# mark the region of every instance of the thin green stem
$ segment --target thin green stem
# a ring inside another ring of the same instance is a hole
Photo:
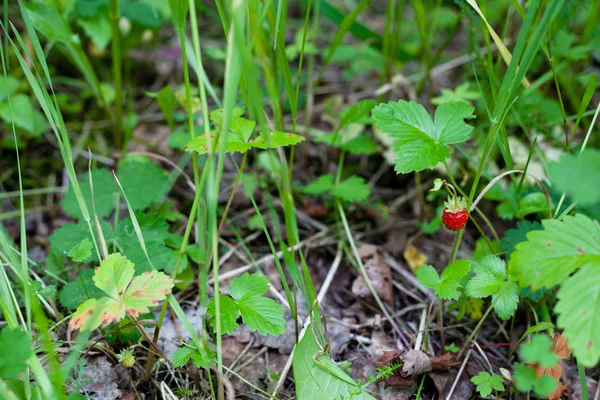
[[[577,360],[577,368],[580,381],[581,392],[582,396],[582,400],[588,400],[589,398],[588,390],[587,385],[587,380],[585,371],[585,367]]]
[[[120,15],[119,4],[119,0],[110,0],[110,10],[109,15],[111,23],[112,45],[111,43],[112,69],[113,79],[115,90],[115,106],[114,137],[116,147],[121,147],[122,143],[122,103],[123,99],[122,80],[122,54],[120,37],[121,34],[119,24]]]

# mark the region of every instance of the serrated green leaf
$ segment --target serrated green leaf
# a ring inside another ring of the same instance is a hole
[[[492,297],[492,302],[494,305],[494,310],[501,319],[506,320],[513,316],[518,306],[519,302],[519,290],[517,284],[514,282],[510,282],[503,291],[499,293],[495,293]]]
[[[354,176],[350,176],[350,177],[336,185],[330,190],[331,194],[336,197],[349,202],[360,201],[366,200],[370,195],[371,191],[369,186],[362,177]]]
[[[171,362],[173,367],[182,367],[187,364],[194,353],[195,349],[191,347],[185,346],[176,350],[173,354]]]
[[[526,220],[517,222],[517,229],[510,229],[505,232],[500,242],[501,248],[502,251],[509,255],[515,250],[515,246],[519,243],[523,242],[527,240],[526,236],[528,232],[535,230],[542,230],[542,225],[536,221],[531,221]]]
[[[462,260],[458,260],[446,267],[442,273],[441,278],[437,273],[435,269],[430,265],[426,265],[418,269],[416,273],[417,277],[425,287],[432,289],[440,298],[448,300],[450,299],[457,300],[460,296],[459,288],[461,287],[461,280],[469,271],[471,263],[469,260],[464,259]]]
[[[431,104],[438,105],[453,102],[463,102],[470,103],[475,100],[479,99],[481,96],[478,91],[473,91],[470,89],[471,83],[465,82],[454,89],[442,88],[441,91],[441,95],[433,98],[432,97]]]
[[[94,189],[94,201],[96,213],[100,219],[110,214],[114,206],[115,194],[115,182],[113,177],[106,169],[92,169],[91,172]],[[70,186],[68,191],[65,195],[61,202],[61,206],[65,212],[74,217],[80,219],[82,215],[72,186]],[[85,172],[79,180],[79,185],[89,211],[93,212],[92,199],[89,178],[89,172]]]
[[[465,123],[464,119],[471,118],[474,108],[467,103],[461,102],[443,104],[437,108],[434,122],[422,105],[402,100],[394,103],[381,104],[373,109],[373,116],[379,129],[396,139],[393,146],[396,153],[395,164],[395,170],[399,173],[406,173],[435,167],[438,163],[443,161],[450,156],[450,149],[447,145],[460,143],[466,141],[469,137],[472,127]]]
[[[274,336],[278,336],[284,333],[286,328],[286,322],[283,316],[283,307],[270,298],[264,297],[244,297],[237,301],[242,318],[245,324],[251,329],[258,332],[263,335],[270,334]]]
[[[332,189],[334,185],[334,181],[333,176],[329,174],[319,176],[317,180],[311,183],[304,187],[303,192],[309,194],[320,194],[328,192]]]
[[[563,154],[558,162],[552,163],[548,166],[548,176],[554,188],[562,192],[565,192],[572,196],[573,200],[582,205],[588,205],[600,202],[600,187],[594,183],[600,175],[600,150],[592,149],[588,149],[578,154]]]
[[[69,251],[68,255],[73,261],[78,262],[82,262],[87,259],[91,256],[93,247],[93,243],[88,239],[84,238],[81,242],[76,245]]]
[[[94,284],[108,296],[97,299],[89,299],[78,307],[69,324],[72,329],[89,330],[95,329],[101,325],[105,326],[111,323],[118,323],[127,314],[136,319],[140,314],[149,312],[149,308],[155,306],[169,294],[173,285],[171,278],[158,271],[147,272],[132,279],[134,272],[134,265],[125,257],[115,252],[102,261],[99,268],[97,268],[93,278]]]
[[[240,309],[237,303],[229,296],[220,295],[220,300],[219,304],[220,308],[220,316],[221,332],[224,334],[231,334],[238,326],[236,321],[240,313]],[[214,298],[210,298],[208,306],[207,313],[210,317],[210,323],[213,328],[216,329],[216,311]]]
[[[300,399],[323,400],[328,400],[346,398],[351,398],[354,400],[374,400],[374,398],[364,391],[361,391],[356,383],[343,371],[324,354],[315,339],[311,326],[308,326],[305,334],[298,344],[293,356],[293,371],[295,379],[296,396]],[[329,369],[321,367],[318,363],[327,363]],[[356,395],[352,396],[354,392],[358,392]]]
[[[537,363],[544,367],[551,367],[555,365],[559,362],[558,356],[552,350],[552,341],[547,335],[534,335],[529,342],[522,344],[520,351],[524,361],[532,363]]]
[[[506,275],[506,269],[505,264],[498,256],[486,256],[480,261],[473,264],[473,268],[476,274],[476,276],[471,279],[467,285],[466,292],[470,297],[482,298],[490,296],[496,293],[504,287]]]
[[[566,281],[562,285],[557,294],[558,300],[554,310],[559,315],[557,321],[558,327],[563,329],[563,335],[567,338],[569,345],[573,350],[575,356],[582,365],[591,367],[597,364],[600,358],[600,261],[585,266]]]
[[[488,372],[480,371],[477,375],[471,378],[471,382],[476,383],[476,389],[482,397],[486,397],[492,393],[492,390],[503,391],[505,390],[503,383],[503,377],[496,375],[490,375]]]
[[[2,348],[2,357],[0,357],[0,378],[5,379],[17,379],[27,368],[27,360],[33,353],[32,345],[29,334],[19,329],[11,329],[5,326],[0,332],[0,348]]]
[[[245,273],[242,276],[234,278],[228,288],[230,294],[233,299],[237,301],[250,297],[254,297],[262,295],[267,292],[270,286],[268,278],[263,275],[257,273],[253,274]]]
[[[253,147],[261,149],[275,148],[288,146],[295,145],[305,140],[302,136],[290,133],[278,131],[274,131],[270,132],[265,132],[261,133],[259,137],[255,140],[251,142],[252,146]]]
[[[600,227],[598,223],[581,214],[574,216],[566,216],[561,220],[542,220],[543,230],[530,231],[527,235],[527,241],[516,245],[516,251],[512,253],[509,265],[509,275],[513,281],[518,279],[521,287],[531,286],[535,289],[544,288],[551,288],[565,281],[572,272],[585,265],[591,263],[598,265],[600,261]]]
[[[67,283],[59,293],[59,300],[62,305],[70,309],[75,309],[84,302],[90,298],[100,299],[105,293],[95,286],[92,278],[95,270],[87,269],[77,276],[77,279],[72,282]]]
[[[169,178],[167,172],[152,162],[135,160],[124,162],[120,167],[117,176],[133,210],[137,211],[145,209],[154,203],[163,201],[170,188]]]

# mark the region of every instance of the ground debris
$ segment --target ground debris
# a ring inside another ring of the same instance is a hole
[[[392,281],[392,275],[390,267],[384,263],[382,254],[377,249],[376,245],[366,244],[359,247],[358,252],[364,264],[365,270],[376,292],[381,299],[389,305],[393,305],[394,295]],[[371,293],[362,276],[358,276],[352,284],[352,293],[361,298],[372,298]]]

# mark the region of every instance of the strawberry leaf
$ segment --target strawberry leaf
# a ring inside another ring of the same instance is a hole
[[[467,282],[466,292],[469,297],[482,298],[492,296],[492,301],[496,314],[502,319],[507,319],[511,317],[517,309],[519,300],[518,291],[518,286],[513,282],[506,281],[506,267],[504,261],[496,256],[490,255],[483,258],[478,262],[472,265],[476,275]]]
[[[94,190],[94,202],[95,208],[98,218],[102,218],[110,214],[114,206],[115,192],[115,183],[114,178],[108,170],[102,169],[92,169],[91,171]],[[79,219],[82,217],[81,211],[74,192],[72,184],[60,203],[67,214]],[[79,180],[79,185],[89,212],[93,212],[91,191],[89,177],[89,173],[85,172]]]
[[[144,159],[137,159],[130,159],[121,165],[117,175],[129,202],[133,210],[142,210],[148,208],[154,203],[162,202],[170,188],[169,177],[167,172],[155,164]]]
[[[252,274],[246,273],[241,276],[233,279],[231,284],[228,287],[230,295],[237,301],[241,300],[244,298],[260,296],[267,292],[270,286],[268,278],[260,274]]]
[[[477,375],[471,378],[471,382],[476,383],[476,389],[479,393],[481,397],[486,397],[492,393],[492,390],[502,391],[506,390],[503,384],[503,377],[496,375],[491,375],[487,372],[481,370]]]
[[[235,300],[227,296],[220,295],[220,314],[221,332],[224,334],[231,334],[238,326],[237,321],[236,321],[239,316],[240,311],[238,305]],[[210,317],[210,323],[213,328],[216,329],[216,308],[214,298],[211,298],[208,305],[207,312]]]
[[[359,201],[363,201],[369,198],[371,192],[369,186],[362,177],[354,176],[350,176],[349,178],[334,186],[330,191],[333,196],[349,202]]]
[[[271,334],[274,336],[279,336],[285,332],[286,321],[283,317],[283,307],[270,298],[264,297],[245,297],[238,301],[238,305],[244,322],[249,328],[258,332],[263,335]]]
[[[90,257],[92,253],[93,245],[91,241],[87,238],[85,238],[76,245],[69,251],[68,255],[73,261],[78,262],[82,262]]]
[[[588,149],[576,155],[570,154],[564,154],[558,162],[553,163],[548,166],[548,176],[553,185],[558,191],[567,193],[571,195],[574,201],[582,205],[590,205],[600,202],[600,187],[597,185],[590,185],[600,174],[600,150],[596,150]]]
[[[559,362],[559,358],[552,350],[552,341],[547,335],[533,335],[530,341],[522,345],[520,351],[524,361],[539,364],[544,367],[551,367],[555,365]]]
[[[456,261],[445,268],[440,277],[432,265],[426,265],[418,269],[416,273],[418,279],[424,286],[433,290],[440,298],[448,300],[452,299],[457,300],[460,296],[459,288],[461,287],[461,280],[469,271],[471,263],[469,260],[464,259]]]
[[[424,107],[416,103],[401,101],[378,105],[373,110],[373,116],[376,122],[376,127],[396,139],[393,146],[396,153],[395,162],[395,169],[397,173],[407,173],[435,167],[438,163],[443,161],[450,156],[450,149],[447,145],[460,143],[466,141],[473,128],[465,123],[464,119],[473,117],[474,108],[469,104],[462,102],[445,103],[437,108],[434,121],[429,115]]]

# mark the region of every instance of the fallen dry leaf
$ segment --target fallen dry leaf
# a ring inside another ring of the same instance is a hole
[[[570,357],[572,350],[568,347],[568,343],[566,338],[561,334],[555,334],[553,337],[553,343],[552,350],[561,360]]]
[[[403,363],[402,368],[395,371],[393,375],[383,380],[385,387],[394,386],[410,386],[414,381],[414,377],[423,373],[429,373],[433,371],[443,372],[459,365],[461,363],[454,361],[454,355],[450,353],[446,353],[438,357],[431,357],[421,351],[409,349],[411,350],[399,350],[385,351],[377,358],[376,363],[377,367],[381,368],[398,362]]]
[[[430,358],[424,352],[416,350],[409,350],[400,356],[403,363],[402,371],[402,375],[409,376],[421,374],[432,370]]]
[[[393,305],[393,294],[392,275],[390,267],[384,263],[382,254],[378,252],[376,245],[366,244],[359,247],[358,252],[364,264],[365,270],[378,296],[389,305]],[[354,281],[352,287],[352,293],[362,298],[371,298],[371,293],[362,276],[358,276]]]
[[[408,265],[414,274],[418,268],[427,264],[428,259],[426,255],[420,252],[413,244],[409,243],[406,247],[404,251],[403,255]]]
[[[561,381],[563,374],[563,369],[561,360],[568,358],[571,355],[572,351],[568,346],[567,339],[561,334],[558,333],[553,336],[553,342],[552,351],[559,357],[559,362],[557,365],[550,367],[544,367],[532,362],[531,367],[535,369],[537,378],[546,375],[551,377],[556,381],[557,385],[556,389],[548,396],[549,400],[559,400],[567,387],[568,386]]]

